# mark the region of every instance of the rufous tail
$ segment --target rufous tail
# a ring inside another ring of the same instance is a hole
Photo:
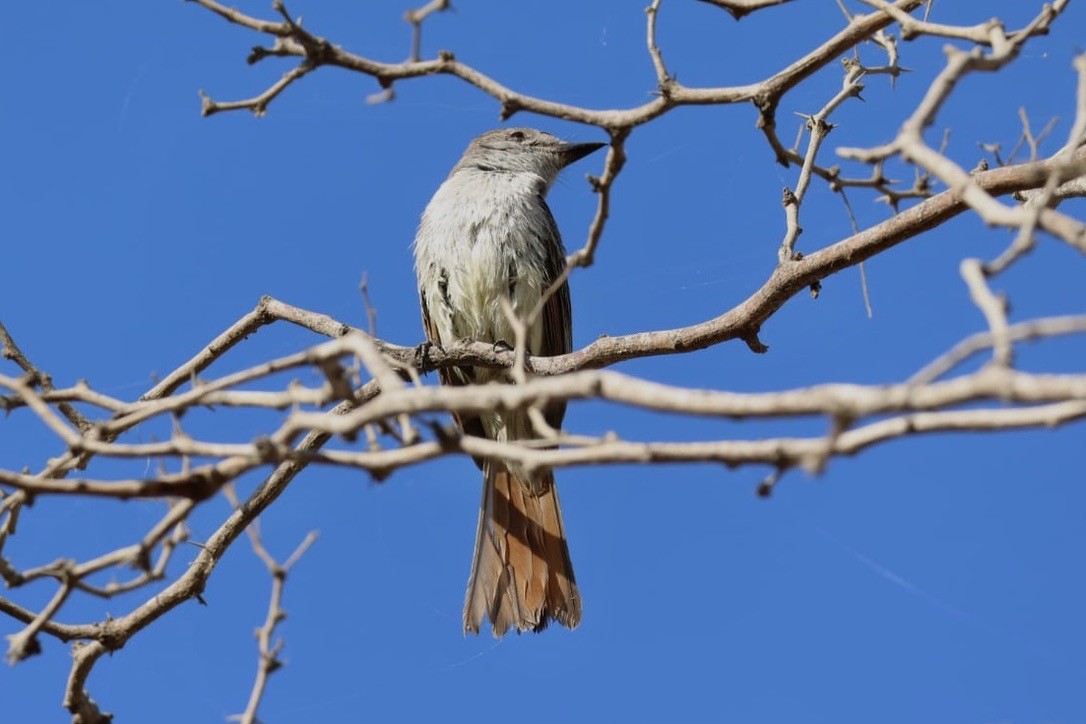
[[[464,632],[479,633],[484,617],[490,620],[495,637],[501,637],[511,628],[517,631],[541,631],[552,619],[569,628],[575,628],[581,621],[582,606],[569,555],[552,471],[542,474],[530,487],[522,483],[500,461],[485,461],[484,466],[484,489],[472,566],[467,589],[463,618]]]

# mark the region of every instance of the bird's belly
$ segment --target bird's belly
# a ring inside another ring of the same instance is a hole
[[[509,316],[525,321],[541,297],[542,277],[530,268],[507,246],[477,241],[460,259],[453,262],[457,267],[456,273],[449,273],[446,303],[450,311],[451,332],[454,338],[506,344],[512,347],[516,342],[515,322]],[[538,351],[541,342],[540,325],[536,323],[529,328],[528,352]]]

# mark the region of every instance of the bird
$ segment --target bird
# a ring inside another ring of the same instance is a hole
[[[607,145],[599,142],[571,143],[538,129],[520,127],[494,129],[474,138],[423,211],[413,246],[423,324],[428,344],[441,348],[466,339],[512,348],[516,335],[506,309],[524,321],[565,270],[566,257],[559,230],[544,197],[563,168]],[[486,617],[496,638],[509,632],[541,631],[553,620],[572,630],[582,621],[582,603],[571,562],[552,469],[533,469],[491,458],[475,458],[485,480],[463,614],[463,632],[478,634]],[[557,356],[572,351],[572,319],[568,284],[564,280],[544,302],[541,313],[526,327],[525,344],[528,355]],[[539,437],[526,411],[491,410],[483,412],[455,412],[454,419],[461,433],[505,442]],[[468,366],[439,368],[440,383],[447,385],[509,383],[509,371]],[[565,401],[547,404],[544,418],[553,429],[560,429],[565,411]]]

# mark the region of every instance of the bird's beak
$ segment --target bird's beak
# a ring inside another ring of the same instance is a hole
[[[563,167],[573,163],[601,148],[608,145],[604,143],[594,142],[588,143],[564,143],[558,149],[558,154],[561,160]]]

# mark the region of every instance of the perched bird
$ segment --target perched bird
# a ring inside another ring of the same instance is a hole
[[[523,127],[492,130],[474,139],[426,207],[413,245],[424,327],[429,342],[440,347],[465,339],[513,346],[516,334],[502,306],[505,297],[518,319],[525,319],[565,268],[565,253],[558,229],[544,197],[562,168],[606,145],[601,143],[568,143],[542,131]],[[492,459],[475,459],[484,474],[483,495],[463,617],[464,632],[478,633],[485,615],[490,620],[495,637],[511,629],[540,631],[553,619],[572,629],[580,623],[582,606],[569,555],[552,470],[532,471]],[[568,287],[564,282],[546,302],[540,315],[527,330],[527,353],[538,356],[554,356],[572,351],[571,313]],[[492,410],[484,413],[458,413],[455,420],[464,434],[504,441],[537,438],[527,413]],[[508,371],[472,367],[440,369],[441,382],[448,385],[509,382]],[[554,402],[543,411],[550,426],[560,429],[566,404]]]

